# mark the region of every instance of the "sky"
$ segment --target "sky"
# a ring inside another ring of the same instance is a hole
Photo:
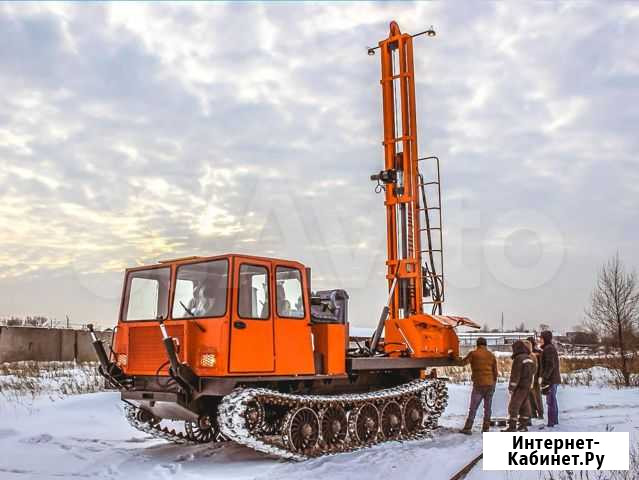
[[[438,36],[414,39],[419,156],[438,155],[441,162],[447,313],[466,316],[495,329],[503,312],[505,326],[548,324],[561,331],[581,323],[599,266],[617,252],[629,268],[639,268],[639,132],[639,4],[616,2],[484,3],[250,3],[238,4],[38,4],[0,3],[0,234],[0,315],[42,315],[111,327],[117,320],[124,268],[176,257],[236,252],[298,260],[313,270],[313,288],[345,288],[350,294],[350,321],[357,326],[373,326],[385,301],[385,208],[368,177],[383,168],[379,56],[368,56],[365,50],[387,36],[389,20],[396,20],[403,32],[416,33],[433,26]]]

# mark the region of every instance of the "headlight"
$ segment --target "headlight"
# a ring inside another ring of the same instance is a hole
[[[200,362],[200,366],[208,368],[212,368],[216,366],[216,361],[217,361],[215,353],[204,353],[201,355]]]

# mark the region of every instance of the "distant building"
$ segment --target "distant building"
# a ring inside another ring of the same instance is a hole
[[[564,343],[569,343],[579,345],[594,345],[598,343],[598,339],[596,334],[590,332],[578,331],[573,331],[569,332],[566,332],[566,342]]]
[[[511,352],[512,344],[518,340],[524,340],[532,336],[540,343],[539,334],[533,331],[523,332],[485,332],[471,331],[469,332],[457,332],[460,344],[460,351],[464,353],[476,347],[476,338],[481,337],[485,338],[490,349],[496,351]]]
[[[538,344],[541,342],[538,332],[533,331],[523,332],[485,332],[475,331],[461,332],[457,332],[460,343],[460,349],[465,352],[475,347],[477,338],[481,336],[485,338],[490,349],[498,351],[511,351],[511,347],[514,342],[518,340],[524,340],[531,336],[535,338]],[[553,338],[556,343],[565,343],[567,337],[558,332],[553,332]]]
[[[476,342],[477,338],[481,337],[485,338],[489,346],[509,346],[518,340],[524,340],[530,336],[537,337],[536,332],[481,332],[474,331],[470,332],[458,332],[458,337],[460,342],[460,346],[468,346],[472,347],[476,346]]]

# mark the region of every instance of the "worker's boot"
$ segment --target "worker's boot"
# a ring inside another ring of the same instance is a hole
[[[519,422],[517,427],[517,431],[520,432],[527,432],[528,430],[527,426],[531,425],[530,419],[527,417],[519,417]]]
[[[472,429],[473,423],[470,419],[466,419],[465,425],[464,426],[459,432],[467,435],[471,435],[472,433]]]
[[[484,420],[482,426],[482,432],[489,432],[490,430],[490,419],[486,420]]]
[[[509,419],[507,428],[501,430],[501,432],[516,432],[517,430],[517,420],[515,419]]]

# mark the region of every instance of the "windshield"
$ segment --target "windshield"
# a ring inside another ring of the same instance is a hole
[[[143,270],[128,273],[125,295],[125,303],[123,311],[123,316],[125,321],[158,320],[159,318],[166,319],[168,312],[168,304],[170,277],[170,269],[166,267]]]
[[[173,305],[172,318],[177,319],[183,318],[218,317],[225,315],[226,311],[228,272],[228,261],[224,259],[210,261],[184,265],[180,266],[177,271],[177,278]]]

